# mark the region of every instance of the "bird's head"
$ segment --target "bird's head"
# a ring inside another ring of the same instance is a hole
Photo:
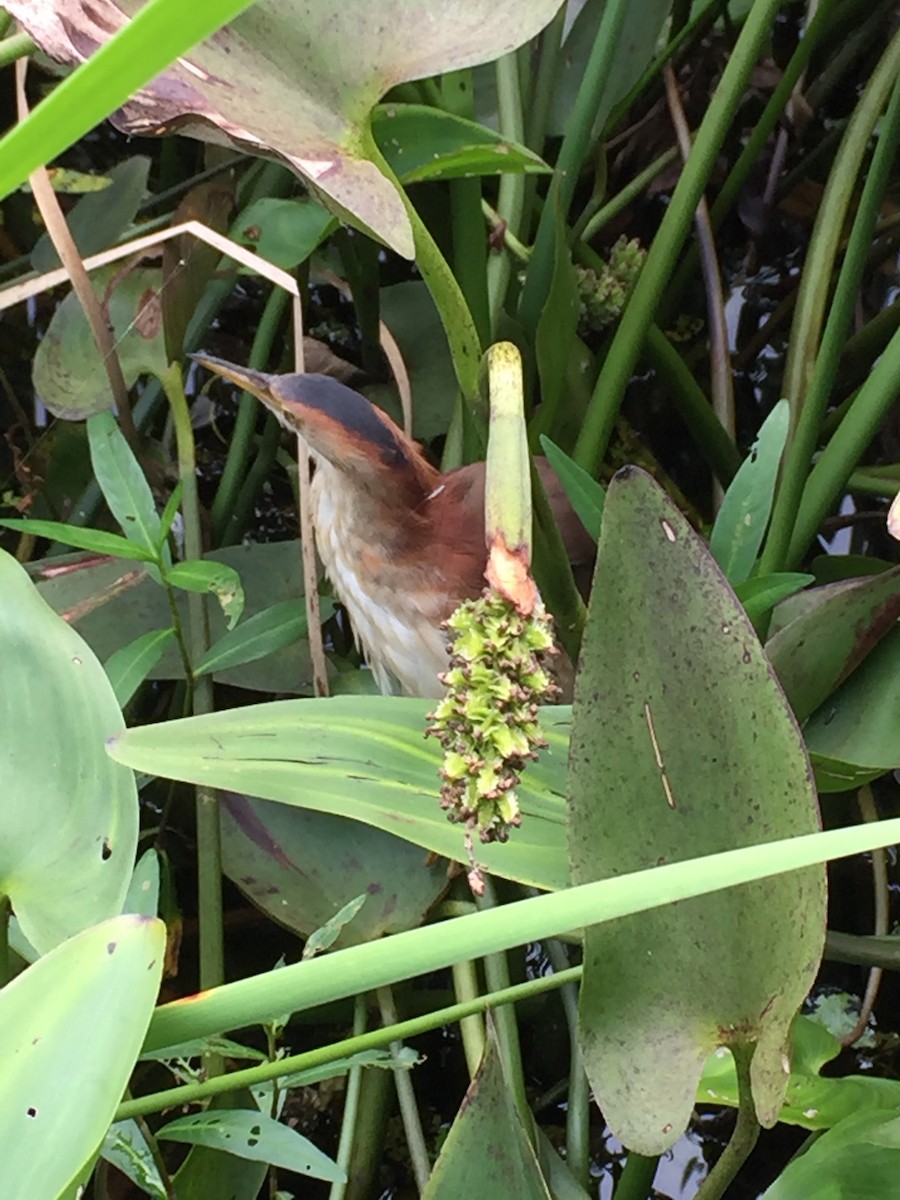
[[[430,489],[433,473],[416,446],[385,413],[376,408],[364,396],[329,376],[318,374],[270,375],[203,354],[193,354],[194,361],[252,394],[273,412],[283,427],[302,436],[315,454],[371,491],[398,490],[406,480]]]

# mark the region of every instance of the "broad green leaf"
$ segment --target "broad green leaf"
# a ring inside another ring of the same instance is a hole
[[[109,173],[107,184],[101,191],[88,191],[66,215],[66,222],[82,258],[86,258],[112,245],[131,223],[146,192],[150,158],[145,156],[134,156],[116,164]],[[49,235],[45,232],[38,241],[31,254],[31,262],[34,269],[41,273],[55,269],[61,264]]]
[[[509,1081],[505,1077],[501,1055],[492,1031],[488,1038],[484,1057],[447,1135],[422,1196],[423,1200],[457,1200],[461,1197],[489,1197],[493,1200],[550,1200],[550,1193],[544,1180],[527,1130],[523,1126]]]
[[[165,929],[162,922],[129,915],[111,919],[77,934],[40,959],[0,991],[0,1058],[4,1064],[0,1093],[0,1158],[3,1164],[3,1195],[10,1200],[54,1200],[97,1152],[128,1081],[157,998],[165,947]]]
[[[12,518],[0,520],[0,526],[42,538],[54,539],[72,547],[110,556],[145,561],[156,561],[156,554],[119,535],[100,530],[90,529],[54,521]]]
[[[35,389],[52,414],[71,420],[79,420],[104,412],[113,402],[109,380],[79,300],[73,291],[62,302],[56,310],[34,356],[32,374]],[[166,367],[158,293],[162,283],[161,272],[141,267],[122,276],[120,265],[95,270],[89,278],[115,336],[116,350],[127,387],[131,387],[142,374],[162,372]]]
[[[221,637],[194,668],[195,676],[223,670],[265,657],[307,636],[307,617],[305,601],[301,599],[283,601],[249,618]],[[326,620],[334,609],[329,600],[321,601],[322,619]]]
[[[334,946],[343,929],[359,912],[367,900],[367,894],[363,893],[349,901],[328,921],[322,926],[314,930],[306,940],[302,955],[302,959],[309,959],[320,953],[324,952]],[[281,1024],[287,1025],[287,1018]]]
[[[458,115],[426,105],[389,103],[377,106],[372,113],[372,131],[382,153],[401,183],[406,184],[436,179],[461,178],[502,173],[549,173],[550,167],[525,146],[506,140],[496,131]]]
[[[117,650],[103,665],[114,691],[118,703],[123,709],[163,655],[167,646],[173,642],[175,637],[174,627],[151,631]]]
[[[775,573],[766,575],[751,577],[736,585],[734,590],[749,618],[755,622],[771,610],[774,606],[793,594],[815,582],[815,576],[801,573]]]
[[[617,473],[607,492],[594,591],[577,680],[569,763],[569,850],[574,882],[581,883],[817,829],[818,815],[811,774],[798,729],[747,618],[703,543],[661,489],[642,471],[629,467]],[[787,1082],[782,1060],[792,1020],[814,978],[824,941],[825,873],[814,869],[586,930],[579,1022],[586,1069],[607,1122],[626,1147],[645,1154],[661,1153],[676,1141],[688,1123],[698,1080],[710,1051],[723,1044],[756,1043],[751,1079],[758,1118],[768,1126],[776,1120]]]
[[[605,493],[603,487],[546,436],[542,434],[539,439],[548,461],[558,477],[575,512],[590,535],[595,539],[599,539]]]
[[[347,920],[336,939],[343,946],[371,940],[419,925],[447,888],[446,862],[427,862],[420,846],[359,822],[325,812],[313,812],[226,792],[221,801],[222,854],[224,871],[263,912],[304,938],[330,923],[351,898],[362,893],[369,898],[359,913]],[[354,785],[348,780],[344,784],[345,792]]]
[[[308,258],[320,243],[333,231],[337,224],[333,214],[312,198],[286,199],[263,197],[252,204],[239,215],[232,226],[230,237],[239,244],[251,247],[263,258],[287,270],[292,270]]]
[[[260,0],[211,39],[184,54],[188,41],[178,40],[167,70],[116,114],[116,123],[125,132],[144,135],[168,129],[185,116],[190,134],[268,153],[287,163],[315,189],[336,215],[367,230],[405,257],[414,257],[412,230],[398,189],[369,158],[369,113],[380,97],[399,83],[492,60],[527,42],[554,16],[559,0],[534,0],[525,7],[513,0],[474,0],[450,7],[441,0]],[[65,61],[80,60],[104,38],[98,24],[83,18],[75,28],[60,23],[49,32],[35,16],[32,4],[17,2],[10,9],[44,50]],[[140,0],[121,0],[120,8],[133,14]],[[230,20],[239,6],[229,5],[220,20]]]
[[[811,752],[865,771],[878,770],[883,772],[900,767],[900,628],[895,626],[868,657],[812,715],[806,723],[804,733]]]
[[[159,1139],[176,1141],[225,1151],[238,1157],[269,1164],[329,1182],[346,1180],[345,1174],[334,1162],[296,1131],[257,1111],[220,1109],[183,1116],[163,1126],[156,1135]]]
[[[815,589],[788,602],[800,609],[800,614],[771,637],[766,646],[766,651],[797,718],[802,724],[848,676],[852,674],[895,623],[900,613],[900,566],[868,579]]]
[[[152,493],[141,467],[127,443],[112,412],[107,409],[91,417],[87,423],[92,463],[96,479],[112,514],[127,538],[156,560],[159,552],[161,524]]]
[[[439,807],[440,746],[422,736],[433,701],[394,697],[339,696],[334,698],[276,702],[127,730],[109,743],[109,753],[135,769],[274,800],[283,804],[349,817],[395,834],[446,858],[467,862],[462,831],[449,823]],[[550,746],[524,773],[519,797],[524,813],[523,822],[506,843],[478,847],[478,858],[491,872],[540,887],[561,888],[568,884],[564,823],[565,757],[569,709],[562,707],[541,710],[541,729]]]
[[[89,925],[120,912],[132,872],[137,836],[138,812],[134,776],[110,762],[104,748],[105,739],[122,729],[124,721],[103,668],[80,636],[48,607],[20,565],[0,551],[0,722],[5,747],[0,764],[0,893],[9,896],[26,938],[42,953]]]
[[[709,547],[711,553],[732,585],[740,584],[749,578],[769,522],[780,463],[789,428],[790,410],[787,400],[780,400],[765,420],[749,455],[737,472],[724,497],[710,537]]]
[[[216,1200],[220,1197],[226,1197],[230,1200],[259,1200],[260,1191],[268,1171],[268,1165],[203,1145],[194,1145],[174,1177],[173,1183],[178,1200]],[[255,1107],[253,1097],[247,1088],[214,1097],[207,1111],[210,1115]]]
[[[239,573],[233,568],[211,559],[180,562],[166,570],[166,580],[174,587],[195,592],[209,592],[215,595],[228,622],[228,630],[232,631],[244,608],[244,595]]]
[[[865,1112],[852,1114],[817,1140],[791,1161],[775,1182],[764,1192],[762,1200],[885,1200],[895,1194],[900,1161],[900,1119],[895,1112],[891,1114]]]

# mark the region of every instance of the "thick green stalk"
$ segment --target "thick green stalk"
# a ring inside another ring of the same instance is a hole
[[[692,219],[752,70],[767,38],[780,0],[755,0],[695,139],[694,146],[650,250],[595,387],[593,398],[573,454],[577,463],[596,475],[604,458],[626,388],[656,308],[670,280],[675,261],[691,229]]]
[[[760,573],[788,570],[788,561],[795,562],[798,539],[794,528],[809,468],[814,453],[869,245],[877,211],[893,158],[900,121],[900,31],[896,32],[872,75],[848,125],[824,191],[799,289],[782,389],[791,405],[791,430],[767,539],[761,558]],[[822,325],[844,224],[868,143],[892,91],[894,96],[857,213],[824,336]],[[855,460],[847,463],[845,479],[856,464]]]
[[[580,1185],[587,1191],[590,1185],[590,1149],[591,1091],[584,1064],[579,1035],[578,987],[572,982],[561,989],[561,1001],[569,1033],[569,1080],[566,1098],[566,1164]],[[546,951],[555,972],[565,972],[571,968],[566,946],[557,939],[548,939]]]
[[[251,394],[245,391],[240,396],[237,416],[222,474],[211,509],[211,520],[215,545],[219,545],[233,509],[249,461],[260,406]],[[253,342],[247,365],[256,370],[264,370],[268,361],[276,333],[290,297],[284,289],[276,285],[272,289],[265,305]]]
[[[732,1047],[737,1077],[739,1102],[737,1119],[733,1133],[722,1154],[696,1193],[696,1200],[721,1200],[756,1144],[760,1129],[756,1115],[750,1079],[750,1066],[754,1049],[754,1045],[740,1044]]]
[[[27,56],[37,49],[36,45],[26,33],[16,33],[0,41],[0,68],[7,66],[21,58]]]
[[[548,200],[543,209],[519,307],[519,317],[530,337],[534,336],[540,316],[550,290],[555,258],[556,214],[560,212],[567,217],[579,175],[590,144],[593,127],[610,74],[610,70],[618,48],[619,37],[630,0],[607,0],[595,41],[561,147]]]
[[[213,789],[198,785],[196,789],[196,828],[198,852],[198,901],[200,949],[199,977],[201,991],[218,986],[225,979],[222,892],[221,842],[218,799]],[[182,485],[185,555],[188,560],[202,558],[203,551],[193,432],[179,364],[173,362],[161,379],[171,409],[175,433],[179,479]],[[192,663],[199,662],[210,645],[206,595],[188,592],[190,651]],[[212,676],[204,675],[194,681],[194,714],[199,715],[213,711]]]
[[[897,398],[897,380],[900,376],[900,330],[898,330],[857,395],[852,407],[814,466],[806,483],[793,529],[790,545],[784,557],[785,569],[800,561],[814,538],[824,518],[832,508],[846,486],[856,464],[874,437]]]
[[[622,1175],[615,1189],[615,1200],[648,1200],[652,1193],[652,1187],[659,1161],[659,1157],[649,1157],[629,1152]]]
[[[516,53],[510,53],[500,58],[495,65],[497,83],[499,126],[501,135],[512,141],[522,142],[525,136]],[[507,295],[512,269],[512,257],[509,248],[504,244],[487,260],[487,285],[491,336],[496,338]],[[501,175],[498,193],[497,211],[515,238],[524,234],[522,226],[527,176],[523,173],[509,173]]]

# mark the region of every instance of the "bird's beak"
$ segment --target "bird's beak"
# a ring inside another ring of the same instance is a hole
[[[263,373],[202,353],[189,354],[191,360],[249,392],[271,408],[281,411],[281,406],[273,395],[271,383],[272,377]]]

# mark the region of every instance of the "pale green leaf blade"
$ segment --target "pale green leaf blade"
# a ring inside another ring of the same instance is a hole
[[[194,669],[195,676],[223,670],[257,660],[284,648],[307,635],[307,615],[305,601],[301,599],[281,601],[247,619],[215,642]],[[332,607],[327,599],[321,602],[323,621],[331,615]]]
[[[147,1028],[161,978],[165,946],[165,929],[162,922],[129,915],[112,919],[81,932],[40,959],[0,992],[0,1058],[4,1064],[0,1093],[0,1158],[3,1164],[3,1194],[10,1200],[34,1200],[57,1197],[97,1152],[125,1088]]]
[[[41,538],[54,539],[72,547],[114,557],[143,561],[155,561],[156,555],[119,535],[100,530],[91,529],[54,521],[23,518],[0,519],[0,526]]]
[[[596,539],[599,539],[605,493],[603,487],[586,471],[567,455],[545,435],[540,435],[540,442],[548,461],[558,477],[575,512],[590,535]]]
[[[751,621],[756,622],[783,600],[815,582],[815,576],[798,572],[785,572],[752,577],[735,586],[735,592]]]
[[[432,701],[395,697],[341,696],[332,698],[277,702],[129,730],[109,742],[109,753],[134,769],[352,818],[394,834],[454,861],[468,861],[461,829],[448,823],[439,806],[441,748],[423,735]],[[569,709],[549,707],[541,711],[541,729],[550,746],[523,773],[519,795],[524,821],[507,843],[479,847],[479,859],[491,872],[550,889],[568,885],[564,821],[565,765]]]
[[[104,740],[123,729],[124,720],[104,670],[82,638],[48,607],[20,565],[0,551],[0,660],[3,664],[3,686],[0,690],[0,724],[6,744],[0,763],[0,892],[9,896],[26,938],[42,953],[89,925],[120,912],[132,872],[137,836],[137,795],[132,772],[115,767],[104,751]]]

